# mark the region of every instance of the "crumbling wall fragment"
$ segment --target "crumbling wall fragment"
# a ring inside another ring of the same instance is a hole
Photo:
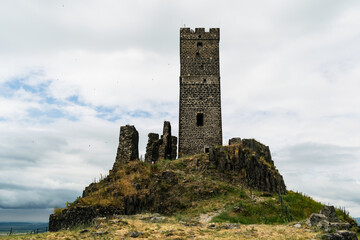
[[[127,125],[125,126],[121,126],[120,129],[119,143],[117,153],[116,160],[115,162],[119,164],[126,163],[131,161],[138,160],[139,155],[138,148],[139,136],[138,132],[134,126],[132,125]]]
[[[171,126],[170,122],[166,121],[164,121],[163,132],[163,136],[162,134],[159,140],[159,135],[154,133],[150,133],[148,136],[148,140],[145,157],[145,161],[150,163],[154,163],[160,159],[172,159],[170,160],[176,159],[177,151],[177,137],[171,135]]]
[[[146,149],[145,159],[145,163],[146,162],[152,163],[155,162],[159,159],[159,134],[153,133],[149,133],[148,136],[148,141]]]

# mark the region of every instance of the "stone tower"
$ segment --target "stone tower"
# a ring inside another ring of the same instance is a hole
[[[220,86],[219,51],[220,28],[211,28],[207,33],[204,28],[196,28],[195,31],[188,28],[180,28],[180,99],[179,122],[179,157],[208,151],[211,146],[222,145],[221,101]]]

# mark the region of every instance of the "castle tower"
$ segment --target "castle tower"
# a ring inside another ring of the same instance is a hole
[[[207,152],[211,146],[222,145],[221,101],[220,88],[219,49],[220,28],[210,28],[209,32],[205,32],[205,28],[196,28],[195,31],[188,28],[180,28],[180,99],[179,122],[179,156]]]

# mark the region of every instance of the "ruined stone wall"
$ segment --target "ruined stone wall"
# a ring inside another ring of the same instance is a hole
[[[222,145],[221,101],[220,86],[219,59],[219,48],[220,32],[219,28],[212,28],[206,33],[204,28],[196,28],[194,31],[188,28],[180,28],[180,100],[179,123],[179,158],[183,155],[190,155],[203,152],[213,146]]]
[[[154,163],[160,159],[172,159],[170,160],[176,159],[177,153],[176,154],[177,148],[177,139],[176,137],[171,135],[171,126],[170,122],[166,121],[164,121],[163,132],[163,136],[162,134],[160,139],[159,140],[159,135],[155,133],[149,133],[148,136],[148,141],[146,149],[145,160],[145,162]]]
[[[128,163],[126,162],[137,160],[139,156],[138,149],[139,136],[138,132],[134,126],[130,125],[125,125],[127,126],[121,126],[120,129],[119,143],[117,153],[116,160],[115,162],[119,164],[124,163]]]
[[[151,163],[157,161],[159,158],[159,143],[160,145],[159,138],[159,134],[153,133],[149,133],[148,136],[148,141],[146,149],[145,158],[145,162],[147,162]]]
[[[159,147],[159,158],[162,159],[170,159],[171,151],[171,127],[170,122],[166,121],[164,121],[163,131],[163,135],[161,137],[162,141],[160,146]]]

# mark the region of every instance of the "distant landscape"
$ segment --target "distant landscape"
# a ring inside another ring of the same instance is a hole
[[[360,224],[360,217],[356,218],[355,218],[359,226]]]
[[[8,234],[11,228],[12,228],[13,233],[28,233],[32,231],[45,232],[48,228],[48,223],[41,223],[21,222],[0,222],[0,235],[4,235]]]

